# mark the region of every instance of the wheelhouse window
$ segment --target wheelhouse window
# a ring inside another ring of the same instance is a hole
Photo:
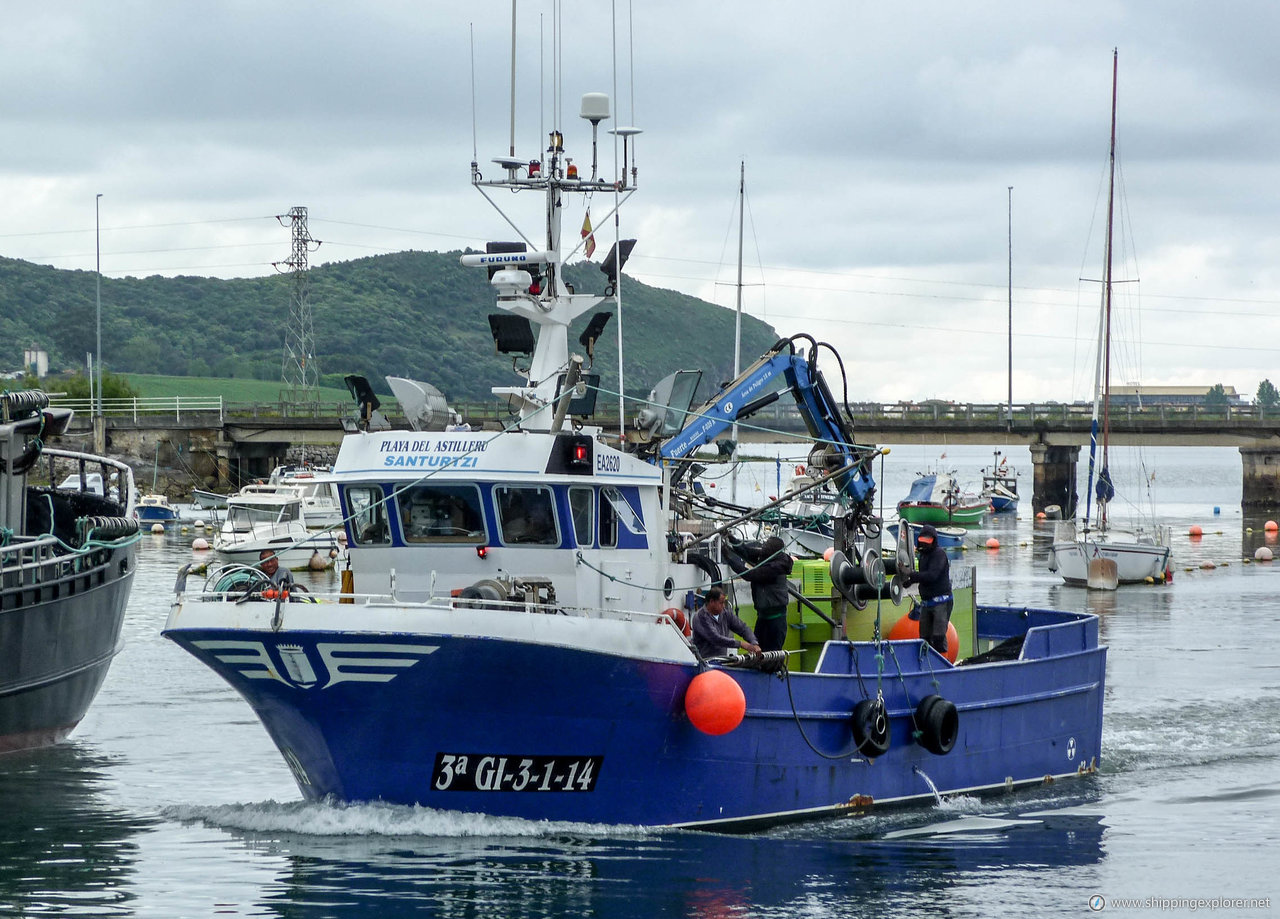
[[[615,548],[618,543],[618,515],[615,498],[620,502],[621,498],[613,487],[601,488],[601,495],[599,515],[599,543],[602,548]]]
[[[386,506],[382,489],[376,486],[353,486],[345,489],[346,498],[351,516],[351,530],[355,543],[359,545],[385,545],[390,543],[390,530],[388,524]]]
[[[552,492],[549,488],[496,486],[493,493],[497,511],[502,543],[509,545],[559,545],[559,537]]]
[[[398,492],[397,499],[403,536],[407,543],[484,544],[486,539],[479,489],[475,485],[416,485]]]
[[[594,545],[593,531],[594,517],[594,489],[587,487],[569,487],[568,494],[576,544],[580,547],[590,547]]]

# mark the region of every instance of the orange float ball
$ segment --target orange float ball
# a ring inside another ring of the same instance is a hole
[[[1192,525],[1189,529],[1189,536],[1194,537],[1201,537],[1203,533],[1201,526],[1197,525]]]
[[[919,639],[919,621],[910,619],[909,616],[903,615],[894,625],[888,633],[888,639],[894,641]],[[953,623],[948,622],[947,631],[947,652],[945,656],[950,662],[955,663],[958,652],[958,634]]]
[[[746,706],[744,693],[736,681],[722,670],[708,670],[695,676],[687,688],[685,698],[685,709],[691,723],[703,733],[716,736],[731,732],[740,724],[745,714]]]
[[[829,562],[834,554],[834,547],[828,547],[823,554],[823,560]]]
[[[1000,543],[998,539],[994,537],[991,537],[986,540],[985,544],[986,548],[991,549],[1000,549]]]
[[[1278,528],[1277,522],[1273,520],[1268,520],[1265,524],[1264,529],[1269,532],[1276,532]]]
[[[1047,514],[1046,516],[1045,512],[1041,511],[1036,513],[1034,517],[1038,520],[1046,519]]]

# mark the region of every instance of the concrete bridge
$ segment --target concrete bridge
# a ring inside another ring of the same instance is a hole
[[[108,450],[182,468],[215,486],[232,487],[265,475],[298,447],[333,453],[344,434],[342,422],[355,414],[351,403],[230,403],[220,399],[169,398],[106,401],[103,419]],[[862,443],[1026,445],[1033,459],[1033,511],[1056,504],[1069,514],[1074,508],[1077,461],[1090,438],[1091,406],[1079,404],[962,404],[930,403],[850,404],[856,438]],[[1111,407],[1111,443],[1120,446],[1235,446],[1241,454],[1243,469],[1242,507],[1249,511],[1280,508],[1280,410],[1267,411],[1255,406],[1162,406]],[[807,439],[804,421],[793,407],[778,401],[739,424],[739,438],[744,443]],[[474,429],[498,430],[512,421],[504,405],[490,402],[456,404],[455,408]],[[76,432],[92,432],[90,406],[60,399],[58,403],[77,409]],[[615,407],[604,405],[592,421],[607,430],[618,428]],[[407,427],[394,400],[386,399],[382,408],[395,427]]]

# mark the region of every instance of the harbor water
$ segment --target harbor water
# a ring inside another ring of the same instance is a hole
[[[1046,568],[1053,525],[1030,516],[1031,466],[1026,448],[1013,447],[1008,460],[1022,475],[1023,506],[1018,515],[989,518],[952,565],[973,565],[980,602],[1095,611],[1109,649],[1103,755],[1099,774],[1008,794],[948,799],[934,805],[736,835],[529,822],[411,808],[304,804],[285,764],[249,707],[214,674],[160,635],[178,567],[195,557],[192,531],[144,537],[120,655],[87,718],[69,741],[55,748],[0,757],[0,916],[504,917],[803,916],[1077,916],[1091,913],[1265,915],[1280,904],[1276,857],[1280,828],[1280,564],[1253,562],[1258,546],[1280,547],[1263,522],[1240,513],[1241,458],[1233,448],[1163,448],[1146,453],[1157,512],[1174,529],[1174,583],[1101,592],[1066,586]],[[901,447],[874,469],[889,516],[916,472],[943,467],[976,487],[992,448]],[[784,446],[751,448],[778,461],[754,462],[738,476],[739,501],[757,504],[784,489],[797,460]],[[298,574],[315,589],[336,584],[335,572]],[[712,472],[716,493],[728,499],[729,479]]]

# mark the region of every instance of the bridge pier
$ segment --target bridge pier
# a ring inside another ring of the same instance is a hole
[[[1033,513],[1039,513],[1051,504],[1061,506],[1063,519],[1069,519],[1075,514],[1077,469],[1080,446],[1053,445],[1034,443],[1029,445],[1033,466],[1033,486],[1032,503]]]
[[[1242,446],[1238,448],[1241,455],[1243,469],[1241,506],[1243,510],[1262,511],[1280,507],[1280,446]]]

